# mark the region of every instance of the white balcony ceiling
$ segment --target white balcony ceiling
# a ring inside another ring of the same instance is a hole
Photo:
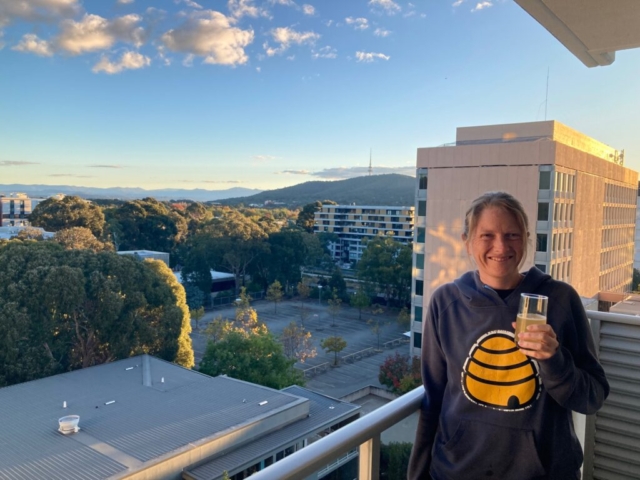
[[[610,65],[615,59],[615,51],[640,47],[640,0],[514,0],[565,46],[572,53],[588,67],[603,66]]]

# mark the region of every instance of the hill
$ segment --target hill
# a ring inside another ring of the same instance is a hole
[[[232,198],[238,196],[245,196],[260,192],[261,190],[236,187],[224,190],[184,189],[169,189],[147,190],[140,188],[130,188],[122,187],[102,188],[60,185],[35,185],[13,184],[0,185],[0,193],[22,192],[34,198],[47,197],[60,193],[67,195],[73,195],[88,199],[111,199],[132,200],[152,197],[160,201],[182,199],[204,202],[217,200],[223,198]]]
[[[320,200],[332,200],[340,204],[374,205],[411,206],[415,201],[415,177],[397,174],[386,174],[380,175],[366,176],[337,181],[312,181],[284,188],[265,191],[252,196],[231,198],[217,201],[225,205],[238,205],[263,204],[267,201],[284,203],[287,207],[297,207]]]

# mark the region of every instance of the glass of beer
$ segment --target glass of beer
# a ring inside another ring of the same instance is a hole
[[[516,344],[518,341],[518,334],[526,331],[528,325],[546,324],[547,320],[547,311],[548,297],[541,295],[522,293],[519,306],[516,323],[515,338]]]

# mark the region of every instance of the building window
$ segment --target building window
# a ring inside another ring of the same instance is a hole
[[[537,220],[540,221],[548,221],[549,217],[549,203],[547,202],[539,202],[538,205],[538,213]]]
[[[419,190],[425,190],[427,189],[428,179],[427,174],[419,174]]]
[[[418,227],[417,230],[417,243],[424,243],[425,241],[426,232],[425,228],[421,227]]]
[[[547,250],[547,245],[548,235],[546,234],[537,234],[536,243],[536,251],[539,252],[546,252]]]
[[[424,269],[424,254],[417,254],[416,257],[416,268],[422,270]]]
[[[422,338],[422,334],[418,332],[413,332],[414,337],[414,341],[413,344],[414,348],[421,348]]]
[[[423,307],[414,306],[414,321],[421,322],[422,322]]]
[[[550,188],[551,176],[551,172],[547,171],[541,171],[539,177],[539,189],[542,190],[549,190]]]
[[[535,264],[536,269],[537,268],[544,273],[546,273],[546,265],[544,264]]]
[[[416,280],[415,283],[415,294],[419,296],[422,296],[423,294],[423,290],[424,282],[421,280]]]
[[[422,217],[426,216],[426,201],[424,200],[422,200],[418,202],[418,216]]]

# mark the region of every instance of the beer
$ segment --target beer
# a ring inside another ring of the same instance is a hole
[[[517,344],[518,340],[518,334],[525,331],[529,325],[539,325],[546,324],[547,321],[546,316],[538,314],[530,313],[524,314],[518,314],[516,322],[515,339]]]

